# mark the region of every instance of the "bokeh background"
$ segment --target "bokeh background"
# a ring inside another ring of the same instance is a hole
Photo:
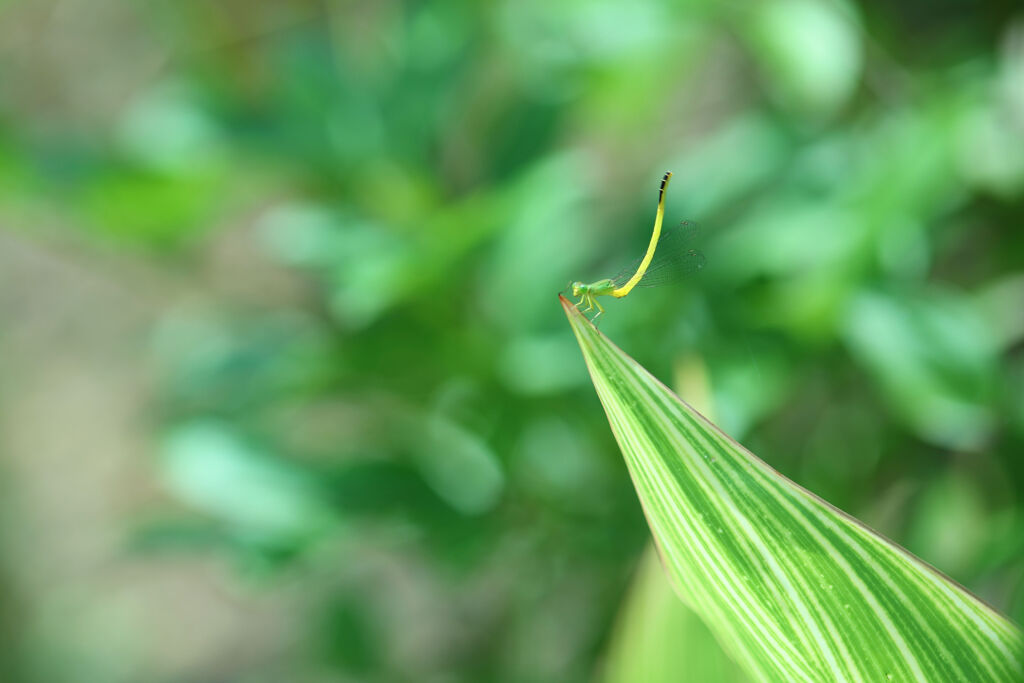
[[[556,297],[569,280],[607,277],[640,253],[647,241],[661,172],[674,170],[667,216],[700,222],[708,266],[696,279],[610,303],[602,331],[781,472],[892,537],[1020,622],[1024,611],[1024,13],[1014,1],[914,0],[895,2],[645,0],[371,2],[236,0],[6,0],[0,3],[0,678],[6,681],[516,681],[656,680],[629,663],[677,659],[702,680],[737,680],[699,627],[677,613],[642,558],[649,540],[642,514]]]

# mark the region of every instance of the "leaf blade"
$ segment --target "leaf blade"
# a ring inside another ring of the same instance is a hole
[[[562,301],[639,496],[660,553],[679,595],[708,623],[723,646],[753,677],[765,680],[1021,680],[1024,674],[1024,639],[1017,627],[959,586],[887,539],[785,478],[711,424],[604,337],[570,303]]]

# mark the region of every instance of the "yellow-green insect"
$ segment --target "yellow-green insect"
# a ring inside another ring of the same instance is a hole
[[[615,277],[602,279],[588,284],[578,281],[571,283],[572,295],[579,298],[577,306],[588,305],[583,311],[588,312],[596,308],[598,312],[594,317],[594,321],[605,311],[597,298],[601,296],[626,297],[636,286],[653,286],[682,275],[702,269],[705,263],[704,255],[690,247],[697,230],[696,224],[684,220],[678,228],[662,234],[666,189],[672,176],[672,172],[666,172],[661,181],[656,215],[653,232],[645,255]],[[651,264],[660,243],[658,261]]]

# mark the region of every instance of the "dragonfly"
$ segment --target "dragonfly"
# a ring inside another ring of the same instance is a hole
[[[658,286],[703,269],[706,263],[705,255],[692,247],[700,230],[696,223],[684,220],[678,226],[662,231],[665,195],[672,173],[666,172],[661,181],[656,216],[652,235],[645,255],[613,277],[602,279],[588,284],[578,281],[571,283],[572,297],[578,297],[577,308],[586,305],[582,312],[598,311],[591,321],[595,321],[605,311],[598,298],[602,296],[625,297],[636,287]]]

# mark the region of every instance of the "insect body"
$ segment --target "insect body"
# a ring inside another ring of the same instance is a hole
[[[705,260],[703,255],[690,247],[697,230],[696,224],[684,220],[677,228],[662,233],[665,194],[672,172],[666,172],[661,181],[657,210],[653,232],[645,255],[613,278],[607,278],[587,284],[577,281],[572,283],[572,295],[579,298],[577,306],[586,304],[585,313],[597,308],[594,320],[605,311],[597,298],[602,296],[625,297],[637,286],[653,286],[703,268]],[[658,260],[653,259],[658,249]]]

